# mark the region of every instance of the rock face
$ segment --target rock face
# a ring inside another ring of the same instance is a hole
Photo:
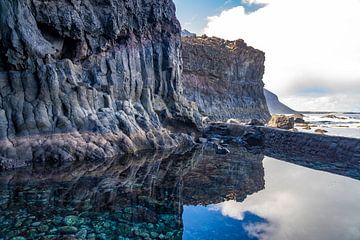
[[[184,69],[183,73],[184,91],[188,99],[197,103],[201,111],[211,119],[216,120],[238,119],[247,122],[253,119],[259,119],[266,123],[270,117],[263,91],[264,83],[261,81],[264,73],[264,65],[265,57],[264,53],[251,47],[247,46],[243,40],[232,41],[228,41],[217,38],[204,37],[186,37],[182,39],[183,47],[183,59]]]
[[[181,72],[181,47],[180,25],[175,16],[175,7],[171,0],[146,0],[142,1],[130,0],[110,0],[106,1],[86,0],[57,1],[29,0],[1,0],[0,5],[0,153],[2,161],[20,160],[24,162],[34,159],[44,160],[55,159],[69,160],[108,157],[147,148],[167,148],[177,146],[189,138],[183,135],[175,135],[163,128],[162,122],[172,123],[181,122],[193,126],[199,123],[200,116],[188,103],[182,95]]]
[[[295,114],[298,112],[294,110],[285,105],[286,104],[281,103],[277,95],[276,95],[268,90],[264,89],[264,95],[265,95],[268,107],[271,114]]]

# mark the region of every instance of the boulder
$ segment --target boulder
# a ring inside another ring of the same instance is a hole
[[[267,126],[273,128],[277,128],[289,130],[294,128],[294,124],[295,122],[293,117],[289,117],[284,115],[273,115]]]

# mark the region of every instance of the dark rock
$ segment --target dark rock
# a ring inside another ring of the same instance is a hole
[[[61,227],[58,229],[61,233],[66,234],[74,234],[78,232],[78,228],[77,228],[73,226],[65,226]]]
[[[213,37],[204,37],[188,37],[182,38],[184,71],[183,70],[184,93],[189,100],[197,103],[199,110],[213,120],[218,120],[225,121],[229,119],[237,119],[245,122],[255,118],[265,122],[269,121],[270,116],[263,91],[264,84],[262,80],[264,72],[264,65],[265,57],[264,53],[251,47],[247,46],[243,40],[229,41]]]
[[[201,118],[195,107],[188,103],[182,95],[180,46],[181,46],[180,25],[175,15],[175,7],[172,1],[164,0],[124,1],[120,0],[104,1],[83,1],[1,0],[0,6],[0,155],[2,168],[12,168],[33,161],[70,161],[86,159],[99,159],[137,151],[142,149],[175,147],[182,144],[184,135],[172,134],[162,127],[162,120],[185,123],[194,127],[201,125]],[[166,113],[165,117],[159,118],[161,112]],[[14,163],[2,163],[8,160]]]
[[[258,129],[252,128],[246,130],[242,137],[242,139],[245,143],[246,146],[251,147],[259,146],[263,146],[264,142],[264,136],[262,132]]]
[[[230,150],[225,147],[218,145],[216,147],[216,154],[225,155],[230,153]]]
[[[264,126],[265,124],[259,120],[257,119],[253,119],[246,125],[255,126]]]
[[[294,118],[294,122],[298,124],[304,124],[306,123],[304,119],[303,120],[304,116],[305,115],[299,114],[295,114],[290,116],[290,117]]]

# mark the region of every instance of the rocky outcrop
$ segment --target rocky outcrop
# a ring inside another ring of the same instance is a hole
[[[264,89],[264,94],[267,102],[268,108],[271,114],[296,114],[297,112],[284,104],[279,100],[278,96],[266,89]]]
[[[87,0],[55,1],[29,0],[1,0],[0,5],[0,154],[2,162],[18,165],[33,160],[68,160],[109,157],[142,149],[153,148],[168,148],[180,145],[190,139],[184,135],[176,135],[163,128],[163,122],[170,124],[181,122],[191,126],[199,124],[200,115],[187,102],[182,94],[181,73],[181,52],[180,25],[175,16],[175,7],[171,0],[154,1],[116,0],[103,1]]]
[[[204,132],[205,136],[209,138],[216,136],[220,140],[222,140],[228,143],[234,142],[243,145],[253,147],[266,155],[292,162],[299,163],[303,165],[322,170],[351,177],[356,179],[360,179],[359,171],[360,169],[360,140],[353,138],[341,137],[299,132],[295,132],[286,130],[257,126],[250,126],[235,124],[217,123],[213,123],[206,128]],[[248,139],[253,140],[257,140],[257,143],[253,144],[246,142]]]
[[[243,40],[229,41],[204,36],[202,37],[186,37],[182,39],[183,47],[183,72],[184,92],[188,99],[197,103],[201,111],[212,120],[226,120],[232,118],[247,122],[252,119],[259,119],[266,123],[270,117],[263,91],[264,83],[261,81],[264,73],[264,65],[265,57],[264,53],[251,47],[247,46]]]

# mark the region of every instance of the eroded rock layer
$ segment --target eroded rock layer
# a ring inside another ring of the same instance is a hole
[[[251,47],[247,46],[243,40],[232,41],[228,41],[217,38],[201,37],[187,37],[182,39],[183,47],[183,58],[184,66],[183,77],[185,93],[188,99],[197,103],[200,109],[213,120],[226,120],[232,118],[248,121],[251,119],[258,119],[266,122],[270,116],[267,106],[263,91],[264,84],[262,80],[264,72],[264,65],[265,57],[264,53]]]
[[[180,79],[181,53],[180,26],[175,16],[175,7],[171,0],[110,0],[102,1],[92,0],[50,1],[38,0],[1,0],[0,5],[0,154],[2,161],[16,160],[18,165],[33,159],[60,159],[72,160],[76,159],[109,157],[146,148],[165,148],[177,146],[189,138],[183,135],[174,135],[162,127],[162,120],[180,121],[194,126],[198,123],[199,115],[184,99]]]

